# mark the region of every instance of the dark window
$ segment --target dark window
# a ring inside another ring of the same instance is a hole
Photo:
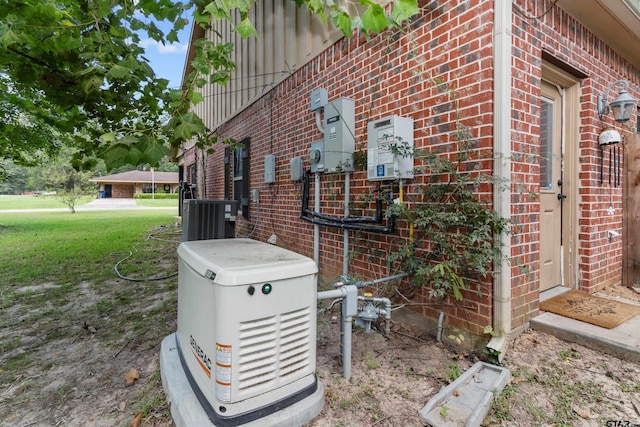
[[[232,189],[231,180],[231,149],[228,147],[225,148],[224,165],[224,200],[231,200],[231,187]]]
[[[146,183],[142,184],[142,193],[148,194],[152,192],[152,188],[154,188],[151,183]],[[157,192],[157,186],[155,186],[155,190],[154,192]]]
[[[238,201],[238,205],[244,219],[249,219],[249,196],[250,174],[249,175],[250,166],[249,162],[250,156],[250,138],[246,138],[240,142],[241,147],[236,148],[234,153],[233,184],[233,198]]]
[[[188,170],[188,177],[187,181],[192,184],[196,184],[196,163],[189,165]]]

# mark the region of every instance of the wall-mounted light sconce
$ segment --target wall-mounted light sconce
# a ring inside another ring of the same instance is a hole
[[[614,119],[620,123],[624,123],[630,119],[635,109],[637,101],[626,92],[630,82],[626,80],[618,80],[611,84],[608,88],[604,97],[598,93],[597,102],[598,115],[602,121],[603,116],[613,111]],[[609,95],[610,92],[614,86],[619,86],[619,95],[610,103],[608,103]]]

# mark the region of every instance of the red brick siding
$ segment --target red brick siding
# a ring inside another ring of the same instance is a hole
[[[302,185],[289,180],[289,159],[302,156],[307,170],[309,144],[322,138],[315,125],[314,115],[308,108],[311,90],[321,87],[328,89],[330,100],[348,96],[356,100],[356,151],[366,151],[366,130],[368,121],[395,114],[415,119],[415,147],[451,153],[457,149],[450,133],[456,129],[456,112],[474,136],[479,152],[492,150],[493,142],[493,23],[493,1],[472,0],[432,2],[425,6],[423,15],[413,21],[408,32],[402,34],[387,32],[368,41],[361,36],[339,41],[219,129],[217,134],[238,139],[251,138],[251,188],[260,190],[259,215],[257,204],[252,202],[250,224],[259,223],[253,238],[264,241],[276,233],[280,245],[312,257],[313,226],[299,219]],[[512,239],[512,327],[523,326],[538,310],[539,274],[539,201],[531,195],[539,191],[539,114],[542,50],[589,74],[582,82],[580,141],[568,142],[580,144],[580,221],[579,246],[581,287],[588,290],[620,279],[621,242],[608,243],[606,230],[621,227],[621,188],[613,189],[614,215],[607,215],[609,188],[599,184],[597,138],[601,126],[595,112],[595,97],[617,78],[627,78],[637,87],[639,73],[556,5],[540,19],[523,18],[522,11],[537,15],[553,6],[551,1],[517,0],[514,4],[512,91],[512,216],[515,233]],[[386,253],[408,236],[407,223],[400,222],[395,236],[350,232],[349,275],[366,279],[382,278],[394,272],[386,267]],[[477,332],[492,322],[492,292],[490,283],[481,284],[482,297],[473,290],[465,293],[466,301],[443,307],[422,306],[420,311],[432,317],[444,308],[449,324]],[[332,282],[342,271],[343,231],[321,227],[321,276]],[[321,209],[324,214],[342,216],[344,208],[344,174],[322,175]],[[206,163],[206,198],[223,198],[223,146],[219,144]],[[373,215],[373,206],[362,203],[362,196],[378,186],[367,181],[365,171],[352,173],[351,189],[353,208],[361,209],[363,215]],[[276,184],[264,184],[264,155],[276,155]],[[410,204],[419,197],[416,189],[426,178],[419,176],[405,184],[405,201]],[[492,161],[478,161],[478,172],[492,173]],[[456,104],[437,83],[456,90]],[[239,218],[237,230],[247,230],[245,222]],[[483,195],[491,197],[491,188],[482,188]],[[415,302],[427,302],[425,296],[417,295]],[[313,181],[309,206],[313,206]]]
[[[514,3],[514,50],[514,85],[525,97],[522,101],[514,102],[514,110],[525,115],[514,123],[514,137],[520,140],[527,140],[528,144],[518,146],[524,157],[538,154],[537,137],[538,131],[537,108],[539,104],[540,60],[543,50],[588,75],[581,82],[581,117],[579,141],[566,141],[579,146],[579,220],[578,263],[579,287],[591,292],[605,285],[620,282],[622,262],[622,243],[620,239],[608,242],[608,229],[620,230],[622,225],[622,187],[611,188],[608,183],[600,184],[598,135],[604,125],[616,127],[622,134],[630,132],[607,116],[603,125],[596,114],[596,100],[598,93],[604,93],[609,84],[618,79],[628,79],[631,84],[630,92],[637,90],[640,79],[639,71],[630,65],[627,61],[596,37],[575,19],[549,1],[522,0]],[[538,170],[536,165],[530,174],[521,176],[532,180],[533,185],[528,188],[536,191]],[[535,285],[525,300],[529,303],[537,299],[536,290]],[[607,210],[611,205],[616,209],[613,215],[608,215]],[[536,20],[529,17],[543,15]],[[534,314],[538,305],[533,304]],[[514,308],[520,304],[514,300]],[[535,206],[531,213],[536,214]],[[533,220],[531,226],[537,226]]]

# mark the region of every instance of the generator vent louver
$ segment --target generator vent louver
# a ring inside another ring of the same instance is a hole
[[[311,344],[310,340],[311,318],[311,307],[301,309],[275,316],[247,321],[240,323],[239,338],[240,342],[239,346],[238,389],[244,394],[258,391],[264,387],[280,386],[294,380],[299,376],[295,373],[306,374],[305,369],[310,364]]]

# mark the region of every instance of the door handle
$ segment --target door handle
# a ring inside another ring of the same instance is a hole
[[[558,195],[557,193],[557,198],[558,200],[562,200],[567,198],[567,196],[561,193],[559,193]]]

